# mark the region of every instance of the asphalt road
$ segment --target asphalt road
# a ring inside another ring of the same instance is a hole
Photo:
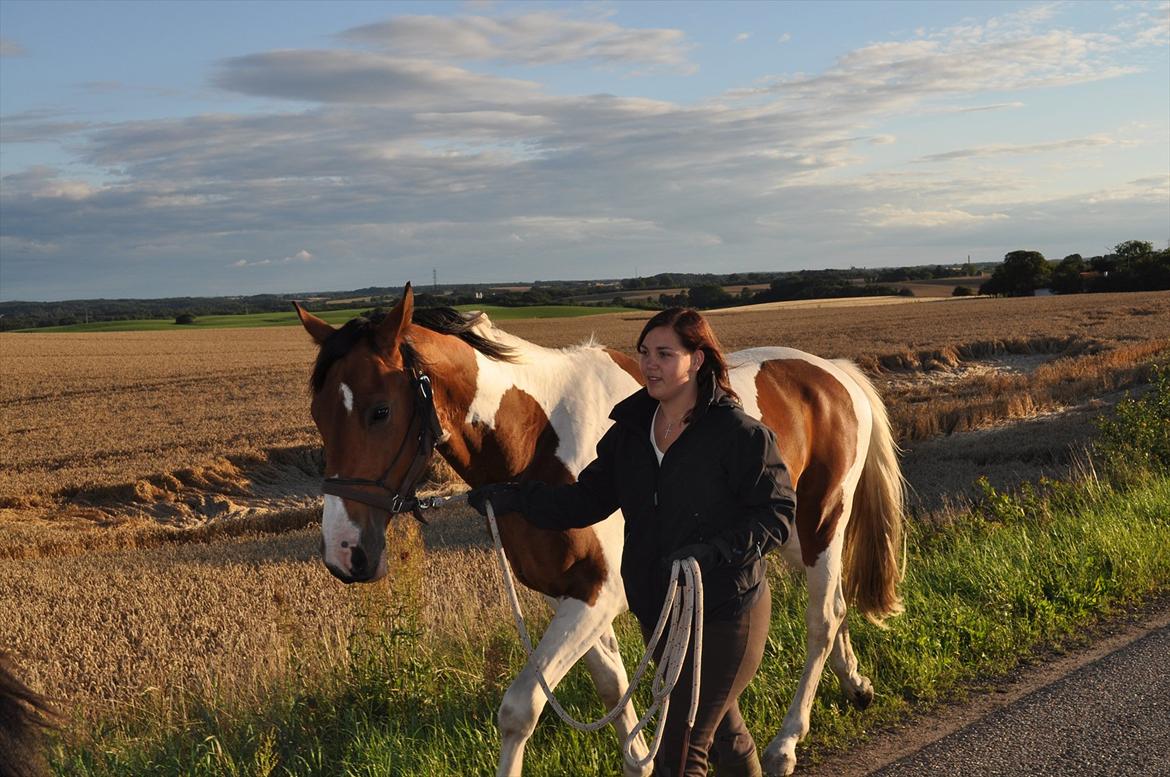
[[[1100,627],[1093,644],[1072,653],[1051,656],[996,682],[995,690],[919,717],[891,731],[882,732],[854,749],[796,771],[808,777],[952,777],[1170,777],[1170,597],[1164,597],[1143,611]]]
[[[870,774],[876,777],[946,777],[953,775],[1000,777],[1035,776],[1170,777],[1170,641],[1170,627],[1163,627],[1000,709],[914,753]]]

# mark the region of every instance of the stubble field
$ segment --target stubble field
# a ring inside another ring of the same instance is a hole
[[[180,718],[190,692],[249,698],[284,677],[325,672],[373,610],[370,597],[393,597],[393,590],[344,588],[316,560],[319,463],[316,433],[308,416],[307,376],[315,350],[299,327],[155,333],[0,335],[0,461],[0,645],[16,654],[32,685],[58,699],[85,726],[161,704]],[[905,463],[921,521],[965,496],[977,474],[990,474],[999,484],[1065,468],[1092,428],[1091,419],[1124,389],[1142,383],[1151,363],[1170,349],[1170,293],[1001,300],[951,300],[909,305],[829,306],[712,313],[712,323],[728,350],[778,343],[827,356],[853,358],[871,371],[888,402],[907,452]],[[420,604],[422,626],[431,637],[476,650],[490,668],[490,641],[508,617],[482,525],[465,508],[446,510],[422,533],[408,521],[395,525],[394,585],[412,587]],[[508,321],[504,329],[554,348],[595,338],[628,352],[648,314],[631,313],[552,321]],[[488,672],[483,681],[496,694],[503,677]],[[439,470],[431,487],[447,487]]]

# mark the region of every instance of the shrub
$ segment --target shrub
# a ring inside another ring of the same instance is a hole
[[[951,296],[956,297],[971,296],[975,295],[975,290],[966,286],[956,286],[953,290]]]
[[[1170,364],[1155,366],[1151,379],[1151,388],[1139,397],[1127,396],[1118,404],[1112,417],[1100,418],[1097,423],[1100,435],[1096,448],[1108,471],[1124,480],[1149,472],[1170,472]]]
[[[180,325],[192,325],[196,323],[196,317],[190,313],[181,313],[175,317],[175,324]]]

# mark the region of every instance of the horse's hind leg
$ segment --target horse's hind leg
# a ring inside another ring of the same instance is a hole
[[[607,627],[593,647],[585,655],[585,660],[599,694],[607,710],[614,708],[628,689],[629,682],[612,625]],[[612,723],[622,746],[636,725],[638,718],[631,701]],[[644,758],[648,751],[643,737],[639,733],[632,745],[633,754],[639,759]],[[641,777],[650,767],[636,769],[625,763],[623,758],[623,774],[627,777]]]
[[[535,729],[546,702],[546,698],[537,678],[538,669],[553,690],[576,662],[594,645],[605,630],[610,627],[618,609],[604,589],[594,606],[573,598],[560,600],[553,618],[525,666],[506,691],[498,715],[498,722],[501,739],[501,754],[496,777],[517,777],[521,776],[525,745]]]
[[[839,536],[807,571],[809,600],[806,612],[807,652],[803,674],[780,731],[765,750],[762,762],[764,773],[770,777],[792,774],[796,764],[795,745],[808,733],[811,708],[823,669],[845,614],[845,603],[840,594],[841,556],[841,541]]]
[[[851,645],[847,616],[839,626],[829,659],[830,665],[834,673],[838,678],[843,692],[850,703],[859,710],[865,710],[872,701],[874,694],[872,682],[867,678],[859,673],[857,660]],[[838,605],[844,610],[846,605],[839,581],[836,594]]]

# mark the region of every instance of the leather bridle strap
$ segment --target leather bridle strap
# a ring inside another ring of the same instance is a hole
[[[402,348],[402,354],[405,368],[409,375],[415,396],[411,420],[402,443],[391,462],[378,480],[355,478],[325,478],[322,487],[323,493],[362,503],[389,512],[392,516],[410,511],[419,522],[426,524],[420,510],[430,505],[430,500],[418,500],[414,494],[415,486],[425,472],[433,456],[435,447],[442,436],[442,430],[434,404],[433,391],[429,377],[415,369],[409,350]],[[418,441],[410,466],[396,491],[387,484],[387,480],[413,440]],[[368,488],[376,488],[385,493],[371,492]]]

